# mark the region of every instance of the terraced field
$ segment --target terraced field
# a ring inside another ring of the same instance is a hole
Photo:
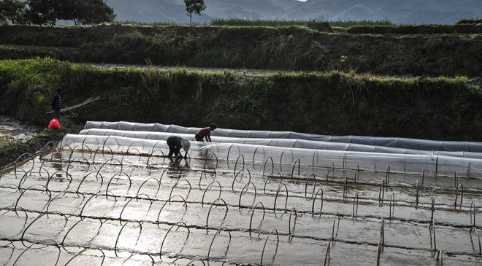
[[[213,136],[213,143],[192,142],[189,159],[166,158],[167,148],[164,137],[183,132],[160,134],[157,140],[119,136],[121,131],[111,130],[117,133],[102,136],[84,131],[77,135],[67,135],[60,144],[50,143],[42,152],[31,158],[27,155],[20,157],[15,166],[0,175],[0,202],[0,264],[5,265],[260,265],[442,265],[478,265],[481,253],[477,215],[481,202],[482,186],[478,177],[452,176],[429,173],[401,173],[389,167],[376,171],[363,167],[342,167],[337,160],[316,165],[287,154],[302,154],[303,148],[284,148],[252,144],[232,144],[227,137]],[[264,149],[263,158],[246,152],[253,149]],[[282,149],[281,158],[269,149]]]

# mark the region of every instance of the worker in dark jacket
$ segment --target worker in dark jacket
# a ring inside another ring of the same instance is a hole
[[[53,101],[52,100],[51,106],[54,111],[54,117],[58,120],[60,120],[61,104],[61,96],[60,96],[62,88],[60,87],[57,88],[57,92],[54,96]]]
[[[169,152],[168,156],[170,159],[173,153],[177,159],[178,155],[182,159],[183,157],[180,152],[180,149],[183,148],[185,152],[185,154],[184,158],[187,158],[187,154],[190,148],[190,142],[187,140],[177,136],[172,136],[168,137],[166,142],[169,147]]]

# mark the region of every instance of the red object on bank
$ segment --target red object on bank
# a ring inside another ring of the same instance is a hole
[[[60,125],[58,120],[55,118],[53,118],[50,122],[48,128],[51,129],[60,129]]]

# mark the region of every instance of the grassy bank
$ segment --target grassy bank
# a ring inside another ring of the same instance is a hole
[[[358,73],[370,73],[376,75],[441,76],[455,77],[459,76],[480,77],[482,70],[482,64],[480,24],[399,26],[352,26],[341,32],[336,31],[334,26],[330,32],[320,31],[316,24],[306,25],[240,27],[242,26],[174,26],[104,25],[89,27],[74,26],[60,27],[16,26],[12,25],[0,27],[0,59],[14,59],[43,57],[47,56],[64,61],[89,63],[146,64],[146,61],[156,65],[175,66],[260,69],[271,69],[293,71],[340,71],[347,72],[354,70]]]
[[[212,26],[265,26],[273,27],[290,26],[304,26],[314,21],[300,20],[257,20],[237,19],[232,19],[215,19],[209,24]],[[326,21],[333,27],[338,27],[347,28],[355,26],[394,26],[395,24],[388,20],[378,20],[374,21],[366,20],[361,21],[347,20],[338,20],[334,21]]]
[[[372,75],[357,75],[338,71],[282,74],[254,75],[237,74],[227,71],[219,73],[202,73],[181,68],[170,71],[161,71],[153,67],[146,70],[132,69],[101,69],[48,59],[12,60],[0,61],[1,113],[47,125],[51,117],[47,113],[56,86],[63,86],[63,105],[73,106],[92,96],[101,96],[101,101],[74,112],[76,121],[82,122],[89,120],[153,122],[201,127],[213,122],[224,128],[281,130],[333,135],[361,135],[407,137],[447,140],[482,140],[482,116],[480,87],[471,83],[466,77],[412,78],[402,79],[377,77]]]

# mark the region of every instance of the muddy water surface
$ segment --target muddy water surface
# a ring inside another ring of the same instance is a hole
[[[0,147],[1,147],[10,143],[24,142],[32,138],[42,130],[40,127],[26,124],[27,123],[22,122],[10,117],[4,116],[0,116]]]
[[[4,174],[0,179],[0,261],[2,265],[56,265],[66,265],[340,265],[441,265],[442,260],[448,265],[478,265],[478,238],[479,224],[475,207],[482,204],[482,186],[478,180],[460,178],[459,184],[464,184],[465,193],[458,192],[451,178],[427,177],[416,176],[391,174],[389,183],[385,173],[362,172],[354,179],[356,172],[348,170],[312,169],[319,178],[311,181],[304,176],[291,176],[291,168],[285,173],[265,173],[261,165],[245,165],[237,169],[223,160],[206,161],[194,156],[186,160],[173,160],[160,156],[146,157],[133,154],[111,154],[81,146],[56,150]]]

